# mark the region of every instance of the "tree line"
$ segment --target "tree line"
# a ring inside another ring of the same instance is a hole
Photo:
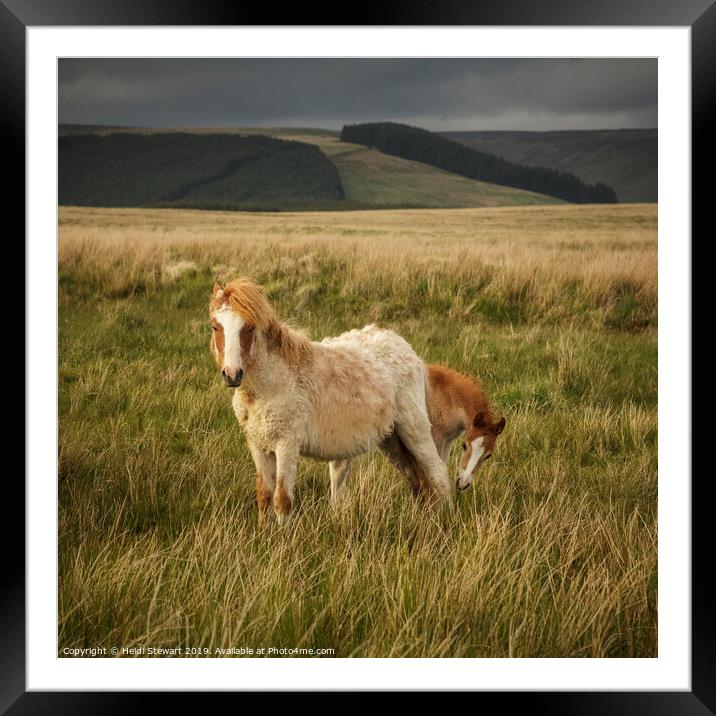
[[[529,167],[513,163],[494,155],[479,151],[430,131],[397,123],[381,122],[349,125],[344,126],[341,133],[341,141],[363,145],[391,155],[428,164],[452,173],[472,179],[530,191],[560,198],[573,203],[617,203],[617,197],[613,188],[600,182],[593,185],[587,184],[571,173],[540,167]]]
[[[189,208],[272,208],[276,209],[327,206],[343,201],[345,195],[338,171],[317,146],[257,135],[174,133],[152,134],[116,133],[104,136],[94,134],[59,137],[59,203],[65,205],[119,207],[179,206]]]

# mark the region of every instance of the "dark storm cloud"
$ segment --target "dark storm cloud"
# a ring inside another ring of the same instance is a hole
[[[338,128],[345,123],[375,120],[390,120],[419,125],[434,130],[461,129],[565,129],[657,126],[657,60],[643,59],[259,59],[62,59],[59,63],[59,122],[145,126],[310,126]]]

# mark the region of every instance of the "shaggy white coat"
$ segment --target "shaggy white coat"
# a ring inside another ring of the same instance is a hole
[[[247,354],[223,355],[223,363],[244,370],[243,383],[235,390],[232,402],[234,411],[245,432],[264,490],[277,493],[274,502],[279,519],[286,517],[292,504],[297,459],[304,456],[325,461],[347,460],[380,446],[388,435],[397,434],[414,457],[427,479],[450,507],[454,501],[446,464],[440,459],[433,441],[426,408],[426,365],[405,340],[393,331],[370,325],[318,342],[307,341],[296,364],[290,363],[261,328],[255,328],[250,348],[236,348],[240,342],[227,335],[226,346]],[[223,321],[229,331],[241,330],[242,318],[236,315],[237,321]],[[301,336],[289,328],[282,326],[289,336]],[[217,349],[212,342],[212,349],[219,360]]]

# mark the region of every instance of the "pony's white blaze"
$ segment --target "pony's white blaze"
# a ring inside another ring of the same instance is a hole
[[[235,372],[243,368],[241,355],[240,334],[244,322],[239,314],[231,310],[230,306],[223,306],[215,312],[214,316],[218,323],[222,326],[224,335],[224,364],[222,367],[228,371]]]
[[[479,437],[471,442],[472,447],[471,456],[467,466],[464,471],[460,474],[458,485],[460,489],[465,489],[470,485],[472,478],[472,474],[476,467],[485,450],[483,445],[484,439],[483,437]]]

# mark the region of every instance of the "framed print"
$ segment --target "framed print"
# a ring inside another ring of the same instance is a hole
[[[706,188],[690,178],[707,155],[691,152],[712,119],[716,12],[708,1],[660,6],[523,3],[518,14],[496,4],[428,12],[390,5],[367,25],[268,25],[213,4],[159,2],[141,10],[122,4],[2,2],[3,121],[7,129],[8,164],[27,177],[22,217],[19,181],[7,189],[26,236],[26,553],[9,537],[19,564],[3,585],[2,705],[9,713],[128,709],[146,691],[470,691],[556,712],[712,712],[713,610],[704,584],[703,487],[691,477],[691,227]]]

